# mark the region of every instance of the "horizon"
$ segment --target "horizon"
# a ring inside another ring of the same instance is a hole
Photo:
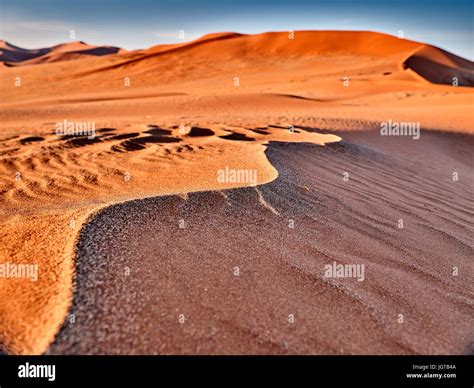
[[[11,41],[9,41],[0,37],[0,40],[18,48],[32,51],[41,49],[50,48],[57,46],[76,43],[80,43],[95,47],[114,47],[125,50],[128,52],[146,50],[152,47],[176,44],[186,44],[204,38],[205,36],[217,34],[223,34],[227,33],[231,34],[235,33],[243,36],[258,35],[269,33],[286,33],[289,31],[282,30],[278,31],[265,31],[254,33],[246,33],[235,31],[218,31],[206,33],[195,38],[189,39],[184,39],[177,42],[168,42],[153,44],[150,46],[142,47],[135,49],[127,49],[122,46],[118,46],[110,44],[96,44],[93,42],[76,39],[74,40],[55,43],[49,46],[35,47],[31,48],[18,45]],[[295,33],[307,31],[314,32],[366,32],[387,35],[396,38],[398,36],[379,31],[367,30],[344,30],[329,29],[325,30],[294,30]],[[428,45],[442,49],[463,58],[473,62],[472,58],[465,57],[446,49],[432,44],[428,42],[413,40],[414,39],[402,38],[406,40]]]
[[[150,0],[138,0],[132,5],[122,0],[106,4],[97,4],[90,0],[86,0],[78,4],[70,4],[55,0],[46,0],[40,3],[30,0],[17,1],[3,0],[1,7],[0,38],[21,48],[32,49],[48,47],[73,41],[82,41],[99,46],[105,45],[121,47],[129,51],[144,49],[157,45],[189,42],[210,33],[231,31],[244,34],[306,30],[319,31],[370,31],[396,36],[402,32],[403,38],[435,46],[470,60],[474,61],[474,31],[472,17],[474,11],[473,4],[464,0],[458,0],[448,3],[421,1],[414,5],[405,0],[380,4],[373,0],[360,1],[356,3],[340,0],[334,2],[297,0],[290,4],[279,0],[271,2],[264,0],[255,1],[243,0],[238,6],[228,1],[205,0],[199,4],[188,2],[174,4],[167,0],[156,3]],[[74,29],[74,37],[70,38],[70,31]],[[184,39],[179,35],[184,32]]]

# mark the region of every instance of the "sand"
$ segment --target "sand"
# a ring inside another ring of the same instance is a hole
[[[280,173],[276,180],[258,187],[193,193],[186,196],[167,196],[129,202],[105,208],[83,230],[79,240],[76,266],[78,287],[71,312],[75,322],[67,322],[50,350],[50,354],[461,354],[469,352],[469,342],[472,338],[472,233],[474,207],[464,208],[463,203],[471,194],[469,184],[454,184],[448,179],[452,165],[469,174],[469,160],[441,154],[435,167],[416,156],[406,160],[406,154],[361,145],[355,135],[354,140],[320,146],[272,142],[266,150],[267,157]],[[428,134],[411,151],[435,152],[432,142],[464,152],[473,148],[472,139],[461,138],[453,140],[442,135]],[[365,279],[324,279],[324,267],[332,262],[365,264]],[[450,270],[457,265],[465,275],[453,278]],[[343,171],[351,171],[350,181],[343,181]],[[398,229],[397,220],[404,219],[404,229]],[[404,314],[404,323],[398,323],[398,314]],[[433,200],[428,206],[426,196]]]
[[[214,34],[188,44],[157,46],[146,50],[95,57],[85,55],[71,60],[48,60],[0,69],[1,100],[0,165],[2,231],[0,262],[39,264],[39,280],[0,278],[0,341],[7,352],[20,354],[63,353],[382,353],[467,353],[472,339],[472,246],[472,138],[473,122],[472,63],[430,46],[375,33],[297,31],[293,40],[285,32],[256,35]],[[323,279],[322,265],[333,260],[366,263],[367,280],[344,279],[334,282]],[[422,130],[420,139],[379,136],[380,121],[419,121]],[[63,121],[93,123],[97,135],[92,139],[55,135],[56,124]],[[217,171],[227,168],[257,170],[257,187],[240,188],[248,183],[217,181]],[[179,229],[176,219],[185,210],[189,228]],[[243,273],[236,279],[231,271],[240,261]],[[294,231],[285,226],[289,216],[297,218]],[[460,86],[451,86],[452,74],[458,75]],[[341,180],[343,172],[350,172],[350,184]],[[401,216],[406,226],[400,231],[396,223]],[[124,265],[131,268],[131,276],[124,278]],[[460,267],[459,275],[452,277],[452,266]],[[288,314],[295,314],[295,324],[288,324]],[[405,315],[405,324],[398,323],[397,314]],[[184,325],[177,322],[181,312],[186,317]]]
[[[127,52],[125,50],[117,47],[109,46],[93,46],[81,41],[76,41],[69,43],[61,44],[51,47],[31,50],[18,47],[0,39],[0,63],[5,66],[22,66],[35,64],[56,62],[83,58],[86,56],[100,56]]]

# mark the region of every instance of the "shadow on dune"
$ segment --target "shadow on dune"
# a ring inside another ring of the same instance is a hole
[[[144,131],[144,133],[151,134],[157,136],[169,136],[173,133],[172,132],[171,130],[163,129],[159,127],[154,125],[149,125],[150,129]]]
[[[116,128],[112,128],[104,127],[105,128],[100,128],[96,130],[96,132],[101,133],[108,133],[113,132],[117,130]]]
[[[20,139],[20,143],[23,145],[30,143],[42,141],[44,140],[44,138],[39,136],[32,136],[28,137]]]
[[[121,49],[118,47],[96,47],[91,49],[85,50],[75,51],[71,51],[72,54],[80,54],[96,56],[100,56],[114,54],[118,53]]]
[[[187,136],[192,137],[200,137],[213,136],[215,133],[211,129],[198,127],[192,127],[190,131]]]
[[[176,143],[181,142],[181,139],[179,138],[168,136],[146,136],[142,137],[134,137],[124,141],[117,145],[112,146],[111,149],[116,152],[133,151],[137,151],[145,149],[148,144]]]
[[[65,142],[66,146],[73,147],[82,147],[102,142],[103,141],[98,138],[79,137],[75,137],[75,138],[70,139]]]
[[[232,133],[232,134],[221,136],[219,136],[219,138],[227,140],[242,141],[255,141],[255,139],[247,136],[245,134],[237,133]]]
[[[179,138],[168,136],[147,136],[143,137],[140,137],[132,139],[127,142],[130,142],[136,144],[160,143],[172,143],[181,142],[181,139]]]
[[[248,129],[251,131],[259,134],[266,135],[270,133],[270,132],[267,131],[263,129],[257,128],[254,129],[250,128]]]
[[[457,79],[457,85],[462,86],[474,86],[474,63],[470,61],[450,53],[444,50],[427,47],[423,47],[410,56],[404,61],[403,66],[412,70],[425,79],[433,83],[450,85],[454,85],[454,80]]]
[[[128,133],[116,135],[109,137],[108,138],[108,139],[113,140],[119,140],[128,139],[136,137],[140,135],[140,133],[136,132],[134,133]]]

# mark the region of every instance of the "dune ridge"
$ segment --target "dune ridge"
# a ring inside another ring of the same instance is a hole
[[[412,81],[415,88],[420,79],[411,75],[410,71],[431,82],[452,85],[451,76],[458,76],[460,86],[472,86],[473,63],[429,45],[372,32],[316,31],[296,31],[292,40],[286,32],[247,35],[228,33],[215,35],[180,44],[154,46],[148,49],[104,57],[84,58],[73,63],[48,63],[48,74],[56,80],[55,95],[79,93],[86,88],[88,92],[98,85],[116,90],[123,89],[123,77],[133,78],[133,88],[145,88],[154,86],[195,89],[189,81],[196,80],[204,81],[217,76],[241,76],[243,85],[247,90],[259,88],[258,81],[253,79],[252,73],[262,75],[262,70],[279,72],[281,76],[279,83],[287,83],[295,73],[300,77],[309,77],[312,73],[324,78],[340,80],[345,76],[351,77],[354,72],[373,76],[378,74],[385,82],[394,79],[393,86],[399,84],[399,78]],[[30,67],[15,71],[15,75],[33,78],[40,88],[31,95],[40,100],[45,97],[41,83],[35,79],[45,77],[43,69]],[[0,73],[0,80],[7,100],[17,100],[19,90],[8,82],[9,68],[4,68]],[[54,55],[75,55],[76,51],[67,51],[55,49]],[[226,67],[218,66],[220,62],[226,62]],[[215,86],[222,86],[218,81]],[[278,79],[272,74],[274,81]],[[293,87],[299,87],[297,82]]]
[[[452,84],[456,81],[459,85],[474,86],[474,63],[440,49],[427,45],[419,48],[403,62],[404,68],[408,68],[414,71],[428,81],[439,84]]]
[[[93,46],[81,41],[76,41],[68,43],[59,44],[51,47],[29,50],[11,44],[3,40],[0,40],[0,62],[9,67],[30,65],[63,61],[83,58],[85,56],[99,56],[123,53],[126,51],[118,47],[110,46]]]
[[[471,178],[469,157],[456,158],[473,147],[472,137],[460,137],[461,142],[442,134],[425,134],[422,145],[400,140],[405,149],[371,142],[370,133],[351,133],[348,140],[320,147],[306,144],[270,143],[265,153],[280,174],[276,180],[257,187],[192,193],[185,196],[166,196],[127,202],[103,209],[84,228],[79,238],[76,264],[77,284],[72,310],[78,320],[73,324],[66,321],[48,354],[467,354],[472,343],[473,272],[469,262],[474,246],[471,236],[473,208],[463,204],[471,189],[467,181],[459,185],[437,177],[449,174],[452,163]],[[365,264],[365,280],[325,278],[325,266],[334,262]],[[421,149],[437,157],[437,164],[427,164],[417,155]],[[465,274],[461,278],[452,277],[452,265],[459,266]],[[438,152],[438,146],[454,146],[450,152]],[[398,218],[404,218],[405,229],[397,229]],[[344,182],[342,171],[350,171],[350,179]],[[399,313],[406,317],[403,325],[399,321]],[[180,229],[178,220],[184,220],[185,226]]]

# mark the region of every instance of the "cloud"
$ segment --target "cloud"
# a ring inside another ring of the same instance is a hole
[[[12,31],[25,30],[32,32],[64,32],[73,29],[72,25],[61,22],[53,21],[37,21],[31,20],[29,21],[14,21],[16,22],[8,21],[3,24],[3,29]]]

